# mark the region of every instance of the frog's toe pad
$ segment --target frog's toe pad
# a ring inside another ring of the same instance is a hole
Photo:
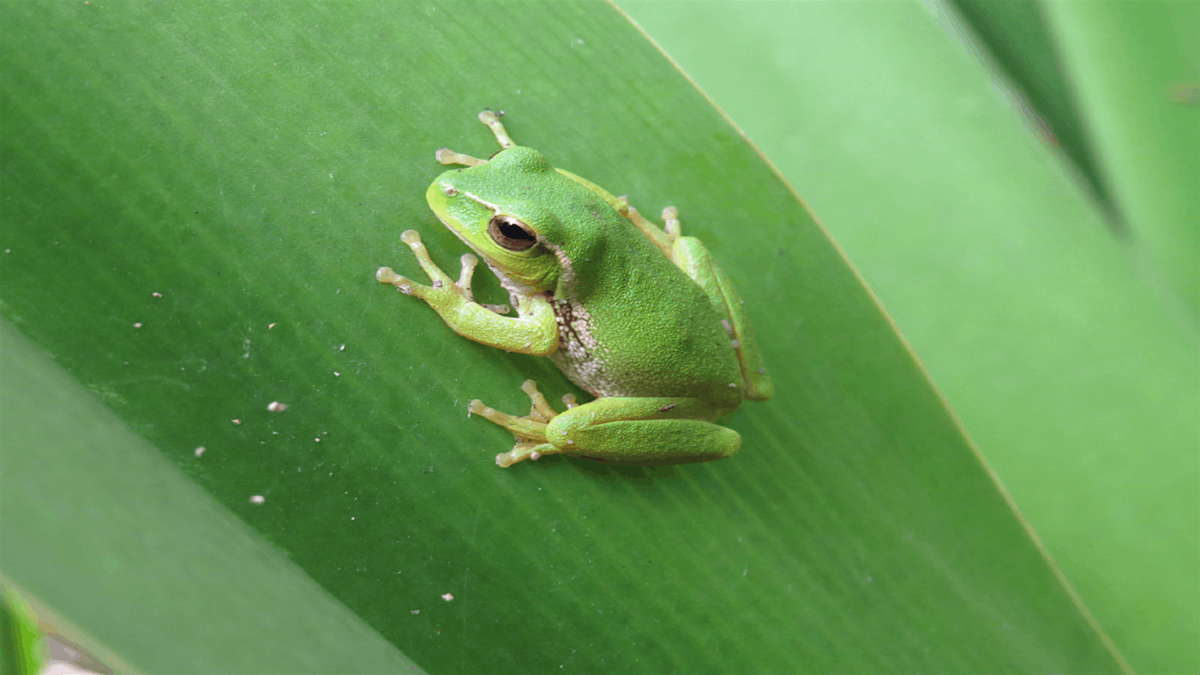
[[[533,443],[521,441],[516,444],[512,450],[506,453],[501,453],[496,456],[496,464],[504,469],[527,459],[536,461],[546,454],[562,452],[549,443]]]
[[[401,292],[407,295],[414,295],[414,287],[421,286],[406,277],[396,274],[390,267],[382,267],[376,272],[376,277],[379,282],[393,285]]]

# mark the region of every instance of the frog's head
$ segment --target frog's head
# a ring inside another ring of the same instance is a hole
[[[509,291],[542,292],[555,288],[562,270],[562,262],[556,252],[564,228],[553,207],[554,200],[547,201],[546,194],[559,184],[561,177],[540,152],[524,146],[512,146],[475,165],[445,172],[432,183],[426,195],[431,208],[443,224],[475,251],[503,279],[517,284]]]

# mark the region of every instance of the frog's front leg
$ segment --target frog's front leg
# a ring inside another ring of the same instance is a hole
[[[563,453],[612,462],[650,465],[713,460],[730,456],[739,449],[741,440],[737,432],[710,422],[726,411],[716,409],[698,399],[666,397],[603,397],[582,405],[574,405],[573,398],[567,401],[568,410],[560,414],[553,411],[531,381],[521,385],[533,402],[530,416],[518,417],[499,412],[476,400],[471,402],[470,410],[511,431],[519,439],[512,451],[497,456],[497,464],[505,468],[526,459],[536,459],[544,455]]]
[[[462,256],[463,266],[459,283],[455,282],[433,262],[415,230],[408,230],[400,237],[411,249],[432,282],[428,287],[397,274],[388,267],[379,268],[376,275],[378,281],[394,285],[403,293],[416,296],[429,304],[456,333],[478,342],[510,351],[540,356],[547,356],[554,353],[558,346],[558,329],[556,316],[550,303],[541,296],[514,297],[518,317],[506,317],[474,301],[470,288],[470,282],[477,259],[469,254]]]

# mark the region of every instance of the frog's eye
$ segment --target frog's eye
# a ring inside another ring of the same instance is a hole
[[[537,235],[529,226],[514,217],[505,215],[498,215],[491,219],[488,226],[488,235],[500,246],[511,251],[525,251],[537,244]]]

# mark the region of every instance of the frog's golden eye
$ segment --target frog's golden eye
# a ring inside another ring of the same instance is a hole
[[[525,251],[537,244],[537,235],[530,227],[514,217],[505,215],[498,215],[491,219],[488,226],[488,235],[500,246],[511,251]]]

